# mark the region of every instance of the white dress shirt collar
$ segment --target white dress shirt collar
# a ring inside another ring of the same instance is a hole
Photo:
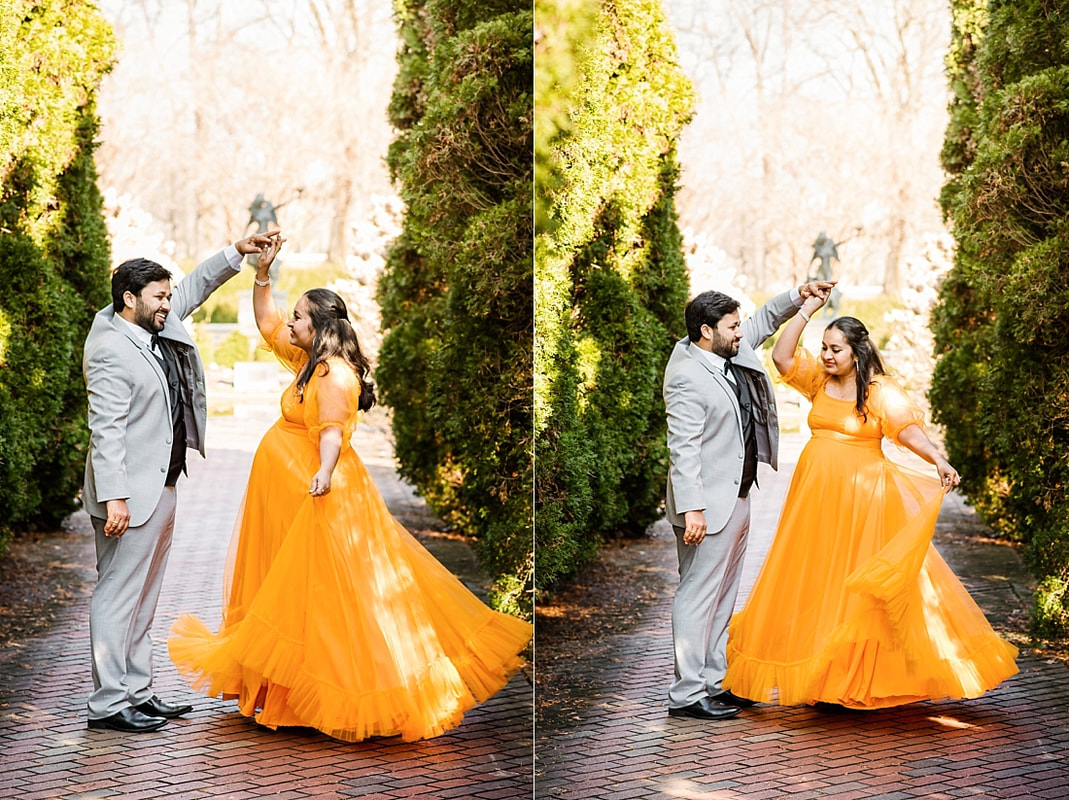
[[[717,354],[699,347],[696,344],[692,344],[693,348],[703,355],[719,374],[724,374],[726,359]]]
[[[127,326],[129,335],[131,335],[140,343],[147,348],[151,349],[152,335],[149,331],[142,327],[127,320],[119,314],[115,314],[116,324],[120,323]]]

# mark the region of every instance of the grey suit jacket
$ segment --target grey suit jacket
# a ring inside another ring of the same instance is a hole
[[[106,501],[125,498],[131,514],[130,527],[138,527],[148,521],[160,498],[167,474],[173,432],[165,374],[156,357],[118,322],[110,305],[96,314],[84,346],[83,369],[88,395],[88,418],[91,435],[84,477],[83,502],[90,515],[106,519]],[[221,252],[206,260],[174,287],[170,312],[160,336],[171,341],[187,386],[186,397],[192,398],[192,407],[184,406],[188,446],[203,454],[207,414],[204,369],[198,351],[181,321],[195,311],[217,287],[238,273]]]
[[[667,411],[670,466],[667,487],[666,517],[673,526],[683,527],[685,511],[703,510],[709,534],[718,533],[727,523],[738,497],[745,451],[739,405],[731,384],[686,337],[676,344],[665,371],[663,394]],[[778,418],[771,381],[755,349],[799,310],[787,292],[771,299],[741,325],[743,337],[733,364],[747,371],[752,396],[759,460],[778,468]]]

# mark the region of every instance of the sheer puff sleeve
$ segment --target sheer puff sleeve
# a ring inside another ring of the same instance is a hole
[[[782,375],[782,380],[805,395],[809,400],[813,400],[826,380],[826,373],[819,361],[808,351],[800,347],[795,350],[793,367],[786,373]]]
[[[899,446],[904,446],[899,439],[901,432],[914,423],[924,429],[925,418],[923,411],[914,403],[900,385],[887,375],[876,376],[871,385],[867,404],[874,411],[880,422],[882,434]]]
[[[318,444],[321,431],[328,427],[339,427],[342,431],[344,448],[347,444],[356,424],[360,391],[359,379],[347,362],[339,358],[332,358],[315,369],[315,374],[305,387],[304,397],[305,411],[305,422],[311,440]]]

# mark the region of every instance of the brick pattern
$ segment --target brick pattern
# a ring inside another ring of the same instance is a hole
[[[193,612],[213,626],[220,614],[222,567],[252,454],[264,422],[214,417],[208,442],[215,445],[206,462],[191,456],[189,478],[180,481],[178,525],[156,623],[156,692],[167,701],[194,703],[195,712],[153,733],[134,735],[86,728],[85,700],[91,688],[88,640],[88,598],[95,578],[92,533],[86,516],[74,515],[71,532],[57,537],[65,560],[77,562],[80,582],[70,606],[59,609],[49,630],[0,654],[0,797],[24,800],[118,798],[122,800],[188,800],[208,798],[364,798],[368,800],[478,798],[485,800],[529,798],[532,792],[532,686],[522,671],[495,697],[469,712],[461,726],[436,739],[408,744],[390,738],[351,744],[335,741],[312,730],[288,729],[272,732],[237,714],[233,704],[196,695],[180,679],[166,655],[166,630],[179,612]],[[407,521],[416,511],[410,490],[399,484],[389,469],[372,469],[377,481],[386,482],[384,496],[403,500],[402,516]],[[382,432],[371,428],[359,433],[354,446],[382,454]],[[461,576],[471,585],[470,569]]]
[[[536,743],[536,797],[569,800],[681,800],[774,800],[778,798],[834,798],[838,800],[909,800],[913,798],[1069,798],[1069,671],[1062,663],[1046,661],[1022,649],[1020,674],[977,700],[920,703],[877,712],[827,713],[810,709],[759,705],[724,723],[667,717],[666,697],[672,671],[670,608],[677,577],[675,547],[670,530],[658,529],[651,539],[604,551],[603,558],[610,573],[629,575],[646,586],[638,601],[600,612],[615,625],[605,637],[569,642],[566,625],[539,626]],[[940,520],[937,545],[997,627],[1026,616],[1028,577],[1011,547],[959,540],[979,524],[959,498],[949,497]],[[786,436],[780,474],[762,468],[744,582],[751,585],[771,539],[801,436]],[[608,605],[610,595],[593,586],[586,589]]]

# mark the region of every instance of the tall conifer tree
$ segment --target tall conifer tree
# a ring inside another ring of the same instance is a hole
[[[395,6],[403,47],[389,115],[399,132],[387,159],[406,209],[403,231],[391,251],[379,291],[385,336],[376,373],[383,402],[393,409],[396,450],[403,476],[412,481],[437,513],[463,533],[478,537],[477,552],[495,580],[494,603],[501,609],[530,614],[532,575],[532,450],[531,431],[532,271],[532,15],[529,4],[508,0],[398,0]]]
[[[1069,169],[1069,6],[1038,0],[954,0],[954,38],[947,64],[953,98],[942,162],[950,176],[941,200],[957,243],[956,259],[932,317],[939,359],[930,395],[935,418],[946,427],[947,454],[963,476],[962,489],[987,521],[1003,536],[1025,543],[1024,555],[1040,582],[1033,619],[1038,635],[1066,635],[1069,625],[1069,338]]]
[[[683,314],[688,285],[674,203],[678,172],[676,142],[693,109],[692,89],[677,63],[675,42],[658,0],[583,1],[545,0],[538,5],[539,27],[546,37],[539,52],[538,99],[539,230],[536,239],[536,545],[538,586],[545,589],[589,560],[606,537],[642,530],[658,516],[667,472],[666,422],[661,390],[662,372],[673,344],[684,333]]]
[[[20,0],[1,0],[0,5],[0,536],[33,524],[54,525],[76,507],[88,440],[85,389],[81,373],[81,348],[94,312],[108,301],[109,251],[93,156],[98,125],[94,97],[103,75],[111,66],[115,44],[110,26],[92,5],[72,0],[43,4]]]

